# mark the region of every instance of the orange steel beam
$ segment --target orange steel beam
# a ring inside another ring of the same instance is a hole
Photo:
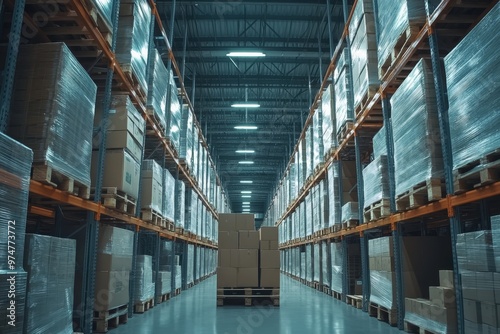
[[[55,218],[55,212],[52,210],[38,206],[30,205],[28,210],[29,212],[29,213],[45,217],[50,218]]]

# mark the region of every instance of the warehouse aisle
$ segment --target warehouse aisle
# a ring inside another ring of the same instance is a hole
[[[385,323],[380,322],[364,313],[352,307],[331,298],[324,294],[300,284],[286,276],[282,275],[281,280],[281,308],[263,308],[231,306],[216,307],[216,275],[189,290],[183,291],[179,297],[155,307],[151,310],[141,315],[137,313],[128,323],[108,332],[112,334],[164,333],[187,334],[286,334],[301,334],[306,333],[323,334],[346,333],[351,334],[364,333],[381,333],[388,334],[401,332]]]

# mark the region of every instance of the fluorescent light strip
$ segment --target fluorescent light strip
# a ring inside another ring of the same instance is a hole
[[[256,130],[259,128],[256,126],[235,126],[234,129],[239,130]]]
[[[243,195],[240,197],[245,198],[250,198],[253,196],[249,195]]]
[[[249,206],[250,202],[242,202],[243,205],[247,205],[248,204]]]
[[[245,184],[251,184],[254,182],[252,181],[243,180],[241,181],[240,182],[240,183]]]
[[[239,164],[254,164],[254,162],[252,161],[240,161]]]
[[[237,150],[234,152],[241,154],[252,154],[256,152],[253,150]]]
[[[253,192],[251,191],[241,191],[241,194],[250,194]]]
[[[264,57],[267,55],[261,52],[230,52],[226,54],[226,56],[231,57]]]
[[[236,108],[259,108],[260,106],[260,104],[256,103],[235,103],[231,105],[231,107]]]

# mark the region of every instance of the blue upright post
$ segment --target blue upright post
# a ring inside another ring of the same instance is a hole
[[[403,272],[402,267],[401,248],[402,244],[401,235],[401,224],[394,224],[392,233],[393,241],[394,262],[396,277],[396,303],[398,318],[398,328],[402,330],[404,329],[405,301],[404,291],[404,281],[402,273]]]
[[[370,295],[371,294],[370,281],[368,249],[368,238],[363,232],[360,236],[360,248],[361,254],[362,276],[362,287],[363,293],[362,308],[364,312],[368,312],[368,307]]]

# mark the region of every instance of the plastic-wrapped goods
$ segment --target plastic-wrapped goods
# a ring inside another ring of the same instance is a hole
[[[455,308],[442,307],[442,305],[435,305],[429,300],[417,298],[405,298],[405,313],[404,320],[414,325],[427,332],[449,334],[457,333],[456,324],[456,314],[457,312]],[[466,331],[466,333],[478,333],[476,332],[472,332]]]
[[[395,176],[396,188],[396,195],[401,195],[415,186],[431,179],[439,179],[443,177],[443,166],[436,101],[435,89],[428,61],[421,59],[391,98],[394,141]]]
[[[306,279],[307,275],[306,274],[306,252],[304,251],[305,252],[300,252],[300,278],[302,279]]]
[[[321,246],[318,242],[313,245],[313,281],[318,282],[322,284],[322,272],[321,263],[322,265],[321,256]]]
[[[194,134],[193,153],[193,158],[192,173],[195,179],[198,180],[198,176],[199,158],[199,149],[200,145],[199,140],[199,130],[197,126],[195,125],[193,130]]]
[[[164,183],[164,187],[163,192],[164,190],[163,217],[175,223],[175,193],[176,181],[174,177],[170,173],[167,168],[163,170]]]
[[[307,227],[307,220],[308,218],[306,210],[307,210],[306,202],[308,197],[306,197],[306,201],[303,201],[300,205],[299,209],[300,209],[299,217],[300,231],[300,237],[305,237],[308,235],[306,225]]]
[[[154,60],[150,62],[150,66],[149,70],[151,74],[149,80],[148,87],[149,89],[147,99],[147,104],[148,114],[150,112],[164,130],[166,126],[165,111],[166,111],[167,95],[168,73],[159,51],[156,48],[154,51]]]
[[[321,103],[318,108],[315,112],[313,116],[312,130],[313,134],[312,136],[313,162],[313,168],[319,165],[324,160],[324,156],[323,137],[323,115]]]
[[[342,282],[343,278],[343,251],[341,242],[331,242],[330,247],[331,271],[331,290],[332,290],[338,293],[343,293],[343,286]]]
[[[341,224],[341,198],[339,194],[339,176],[338,174],[339,170],[339,166],[338,162],[334,162],[329,165],[327,171],[328,187],[329,209],[328,207],[329,215],[329,220],[327,226],[330,227],[336,224]]]
[[[375,25],[372,0],[362,0],[357,2],[349,27],[349,33],[351,45],[350,49],[352,64],[354,103],[354,108],[358,107],[369,93],[374,91],[379,86],[377,60],[377,42],[375,34]]]
[[[109,107],[109,114],[107,124],[103,123],[102,118],[104,106],[103,103],[103,96],[99,95],[97,99],[94,123],[94,128],[100,128],[100,134],[107,132],[106,141],[106,149],[126,149],[129,154],[139,163],[143,157],[143,149],[145,126],[145,121],[136,108],[128,95],[113,95],[111,99],[111,104]],[[93,149],[100,149],[101,137],[99,134],[93,137]]]
[[[135,283],[135,291],[134,295],[135,299],[135,303],[143,303],[148,301],[154,297],[155,289],[153,281],[152,257],[149,255],[136,255],[135,277],[134,275]]]
[[[184,182],[180,180],[176,180],[178,181],[175,181],[175,225],[176,227],[185,228],[185,190],[186,188]]]
[[[46,333],[73,333],[73,310],[76,246],[76,240],[31,234],[26,234],[26,243],[24,265],[28,275],[26,292],[25,333],[41,334]]]
[[[158,279],[155,284],[156,290],[157,288],[160,295],[164,295],[171,292],[171,281],[172,273],[169,271],[159,271],[158,278]],[[157,277],[156,272],[155,272],[153,276],[153,277]]]
[[[336,147],[336,126],[334,123],[335,113],[334,86],[330,84],[323,93],[322,98],[322,118],[323,116],[322,126],[323,134],[322,132],[323,146],[325,155],[332,147]]]
[[[23,254],[25,235],[31,167],[33,157],[33,153],[30,149],[10,138],[4,134],[0,132],[0,199],[0,236],[0,254],[5,260],[0,262],[0,270],[14,270],[23,268]],[[11,266],[8,261],[8,256],[12,254],[13,249],[15,252],[15,263]],[[9,236],[15,236],[15,245],[9,243]]]
[[[334,72],[335,90],[336,129],[338,134],[347,121],[352,122],[354,117],[352,104],[350,100],[351,89],[352,89],[348,74],[349,70],[349,65],[347,60],[348,54],[348,49],[343,49],[343,52],[340,54],[337,65]]]
[[[304,209],[305,217],[304,223],[305,225],[305,235],[307,236],[312,235],[314,230],[313,227],[313,220],[314,222],[313,215],[313,211],[312,207],[313,203],[312,193],[311,192],[306,196]]]
[[[387,151],[386,133],[385,126],[384,126],[374,135],[373,140],[373,153],[374,159],[384,155],[386,156],[388,154]]]
[[[395,2],[391,0],[376,0],[375,3],[377,7],[376,16],[378,40],[378,63],[380,69],[387,61],[390,63],[391,52],[395,49],[396,44],[402,39],[404,40],[406,31],[419,24],[425,22],[426,17],[425,2],[421,0],[402,0]]]
[[[175,281],[174,279],[175,285],[175,289],[181,289],[182,287],[182,266],[178,265],[176,266],[175,267]]]
[[[170,72],[170,91],[171,89],[170,98],[170,106],[170,113],[166,115],[167,119],[167,131],[166,135],[173,147],[180,153],[181,122],[182,123],[182,111],[181,105],[179,99],[177,95],[177,87],[174,79],[173,72]]]
[[[388,167],[387,156],[383,155],[378,157],[363,169],[364,191],[364,208],[369,208],[373,204],[385,199],[389,199],[390,195],[389,190],[389,184]]]
[[[97,87],[85,70],[63,42],[20,46],[12,98],[11,114],[8,135],[33,149],[33,163],[45,165],[85,186],[90,188],[90,173],[92,142],[93,122]]]
[[[142,209],[150,209],[157,213],[162,214],[163,186],[163,170],[161,166],[154,160],[144,160],[142,166],[142,182],[141,205]]]
[[[195,254],[194,248],[195,246],[191,244],[188,244],[187,251],[187,274],[186,279],[187,277],[187,283],[189,284],[194,282],[194,252]]]
[[[393,242],[392,237],[381,237],[379,238],[369,240],[368,244],[368,248],[370,263],[370,282],[371,290],[370,301],[387,308],[392,309],[395,304],[395,274],[393,265],[394,261],[392,260],[388,262],[389,266],[386,266],[388,261],[384,261],[384,266],[378,264],[383,262],[376,260],[380,258],[384,259],[393,257]]]
[[[146,75],[147,69],[149,45],[150,38],[151,8],[147,0],[125,0],[120,2],[120,15],[116,40],[116,57],[121,66],[125,71],[133,74],[145,93],[148,92],[148,84]]]
[[[21,334],[25,333],[24,329],[25,317],[26,288],[27,284],[27,273],[22,270],[12,271],[0,270],[0,292],[3,297],[2,306],[0,309],[0,332],[3,333]],[[15,295],[9,295],[13,288],[15,288]]]
[[[290,166],[290,175],[289,179],[290,185],[290,202],[294,200],[295,200],[298,195],[297,175],[297,170],[298,164],[293,162]]]
[[[500,102],[500,74],[497,69],[500,65],[500,59],[490,56],[497,53],[500,36],[499,30],[494,28],[498,26],[498,18],[500,14],[500,4],[497,3],[472,31],[446,56],[444,61],[446,73],[449,107],[450,132],[453,158],[453,170],[457,169],[482,158],[500,148],[500,134],[498,130],[500,126],[499,108]]]
[[[311,282],[313,281],[313,274],[314,276],[313,269],[314,266],[313,261],[313,246],[312,244],[308,244],[305,246],[306,252],[305,251],[306,257],[305,262],[306,270],[306,281]]]
[[[495,254],[498,250],[498,246],[493,243],[498,241],[498,233],[497,226],[493,225],[491,226],[496,228],[492,231],[488,230],[465,233],[457,235],[457,241],[456,246],[458,262],[458,266],[461,273],[468,271],[492,272],[495,271]]]
[[[304,161],[306,169],[306,173],[305,178],[306,178],[312,175],[314,171],[313,160],[313,133],[312,128],[313,130],[313,125],[312,125],[307,128],[305,138],[305,161]]]
[[[492,242],[495,261],[495,265],[496,271],[500,271],[500,215],[495,215],[497,216],[493,216],[490,218],[491,224],[491,228]]]
[[[348,202],[342,206],[342,222],[346,222],[352,220],[359,220],[358,202]]]
[[[330,287],[331,285],[331,273],[332,269],[331,256],[330,258],[331,251],[330,246],[326,241],[321,243],[321,261],[322,273],[323,285]]]

